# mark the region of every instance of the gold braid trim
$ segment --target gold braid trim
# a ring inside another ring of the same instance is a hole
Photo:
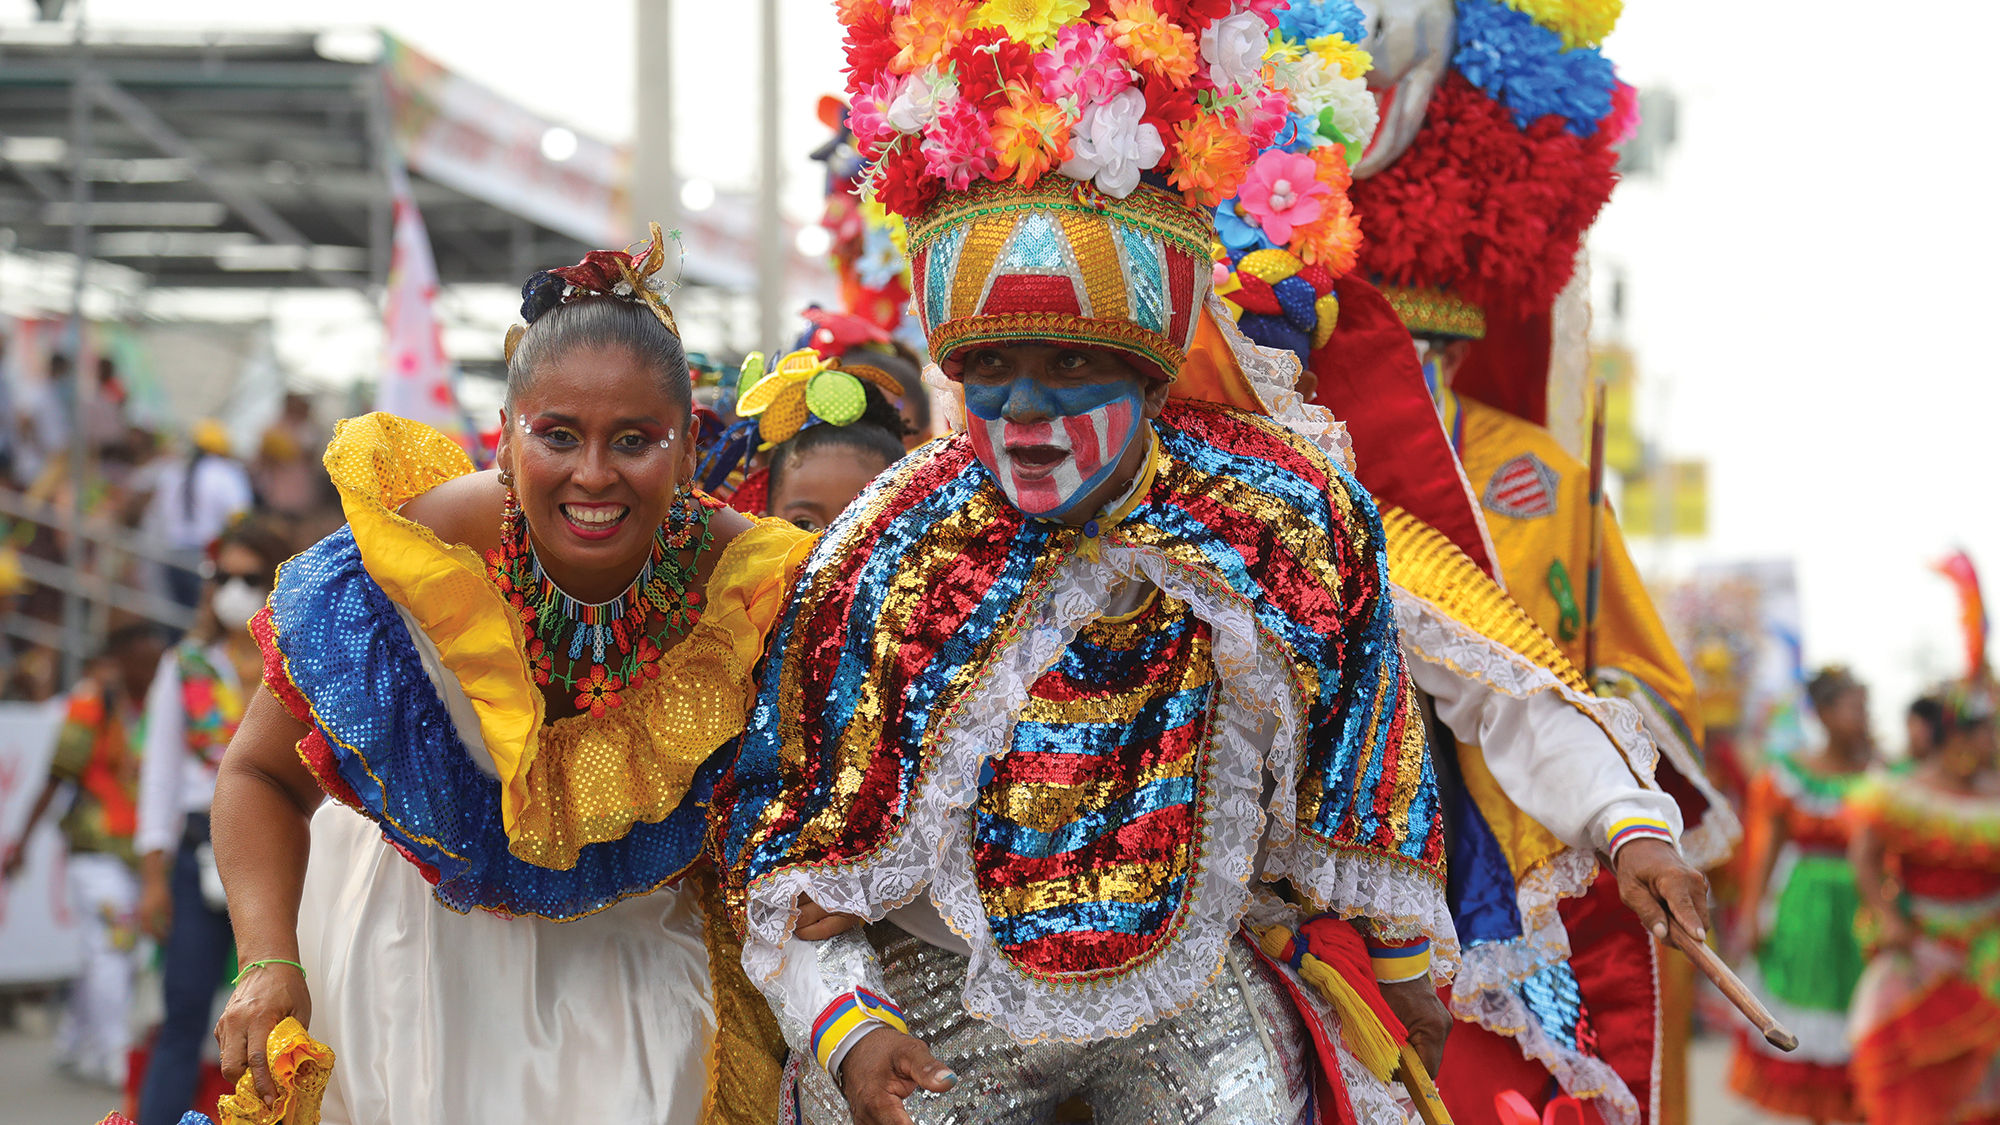
[[[743,972],[741,942],[713,866],[704,864],[690,873],[681,886],[700,893],[716,1026],[707,1061],[708,1081],[700,1121],[725,1125],[765,1125],[777,1119],[785,1050],[782,1034],[768,1003]]]
[[[1565,685],[1586,696],[1593,694],[1585,679],[1555,643],[1509,595],[1443,534],[1397,506],[1382,504],[1381,509],[1391,581],[1438,607],[1454,620],[1521,655],[1553,674]]]

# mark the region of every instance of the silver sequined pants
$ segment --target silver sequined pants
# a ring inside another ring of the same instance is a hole
[[[1036,1125],[1052,1121],[1057,1106],[1074,1097],[1090,1104],[1095,1125],[1290,1125],[1305,1119],[1310,1104],[1309,1037],[1282,986],[1240,941],[1231,941],[1226,965],[1216,982],[1188,1009],[1129,1037],[1086,1044],[1048,1043],[1022,1047],[990,1024],[966,1013],[961,1000],[967,960],[886,926],[868,931],[881,954],[886,986],[903,1010],[912,1030],[960,1079],[947,1094],[915,1093],[904,1104],[916,1125]],[[851,1120],[844,1100],[825,1071],[809,1062],[796,1068],[799,1121],[804,1125],[846,1125]]]

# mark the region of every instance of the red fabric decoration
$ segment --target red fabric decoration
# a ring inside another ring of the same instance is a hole
[[[1487,316],[1487,337],[1473,343],[1451,386],[1459,394],[1540,425],[1547,426],[1547,395],[1552,342],[1552,321],[1548,310]]]
[[[1620,900],[1615,877],[1602,871],[1586,896],[1564,901],[1559,908],[1573,950],[1570,962],[1592,1025],[1596,1052],[1625,1082],[1641,1108],[1651,1105],[1654,1068],[1658,1047],[1656,1035],[1659,1001],[1656,980],[1658,950],[1650,935]]]
[[[1346,423],[1354,446],[1358,477],[1372,495],[1404,509],[1444,535],[1488,574],[1495,572],[1480,531],[1480,519],[1456,467],[1458,462],[1439,420],[1410,335],[1393,308],[1379,292],[1356,276],[1338,281],[1339,319],[1326,345],[1312,353],[1310,368],[1318,381],[1314,400]],[[1247,290],[1255,278],[1241,276]]]
[[[1550,115],[1520,130],[1507,110],[1454,72],[1440,85],[1429,104],[1426,123],[1409,150],[1382,172],[1354,183],[1349,192],[1365,232],[1361,269],[1381,283],[1446,289],[1485,308],[1489,316],[1546,310],[1572,274],[1576,248],[1616,184],[1616,156],[1603,133],[1584,139],[1569,132],[1560,116]]]
[[[1374,976],[1374,970],[1365,939],[1354,923],[1329,915],[1322,915],[1302,923],[1297,933],[1306,943],[1309,953],[1335,970],[1351,985],[1381,1021],[1392,1037],[1400,1043],[1408,1041],[1408,1031],[1388,1005]]]
[[[889,342],[890,334],[886,329],[865,316],[831,311],[817,306],[804,310],[804,318],[816,328],[809,336],[809,344],[823,359],[836,359],[850,350],[870,344],[884,344]]]

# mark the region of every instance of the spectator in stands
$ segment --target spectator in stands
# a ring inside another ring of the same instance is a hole
[[[61,795],[69,794],[61,825],[68,851],[65,867],[73,911],[81,930],[83,966],[71,989],[59,1039],[58,1062],[84,1079],[117,1087],[124,1086],[133,972],[133,912],[139,890],[133,864],[142,707],[165,646],[157,629],[149,624],[133,624],[113,631],[98,662],[71,690],[47,780],[21,832],[0,861],[0,873],[10,880],[22,866],[26,845],[41,817]]]
[[[85,435],[93,454],[100,455],[111,449],[123,446],[126,436],[126,407],[128,392],[115,363],[109,356],[99,356],[95,391],[82,405]]]
[[[14,415],[16,430],[16,477],[24,489],[32,486],[51,461],[61,458],[68,447],[70,432],[69,386],[73,365],[72,357],[59,351],[49,359],[47,380],[37,385],[19,388],[14,401]]]
[[[185,461],[164,465],[158,470],[139,529],[169,547],[195,556],[212,543],[230,522],[253,506],[253,492],[247,468],[231,455],[227,433],[217,421],[206,419],[196,424],[192,435],[193,449]],[[167,595],[180,604],[193,608],[198,604],[203,589],[199,577],[188,570],[170,569],[166,572]]]
[[[313,419],[311,398],[300,393],[287,393],[281,415],[263,434],[252,474],[262,504],[278,514],[295,521],[307,520],[330,502],[331,481],[320,462],[328,436]]]
[[[247,625],[267,598],[277,566],[290,554],[289,547],[265,518],[250,516],[230,525],[215,542],[198,626],[161,660],[146,705],[146,758],[140,785],[137,842],[144,874],[138,921],[164,950],[165,1013],[142,1086],[139,1122],[173,1125],[189,1107],[197,1088],[202,1050],[209,1037],[213,1001],[233,945],[233,936],[209,841],[209,815],[219,763],[241,717],[245,700],[261,681],[261,657]]]

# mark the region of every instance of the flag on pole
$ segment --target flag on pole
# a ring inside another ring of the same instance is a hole
[[[444,351],[435,301],[439,286],[436,265],[423,221],[415,202],[406,173],[398,163],[391,166],[394,224],[392,254],[387,285],[384,365],[378,383],[375,408],[438,428],[472,453],[477,447],[476,436],[457,400],[457,370]]]

